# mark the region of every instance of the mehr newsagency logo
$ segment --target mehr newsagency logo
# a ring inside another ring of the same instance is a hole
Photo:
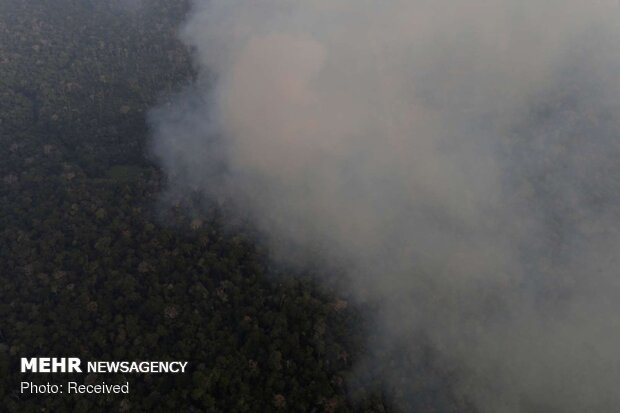
[[[79,357],[35,357],[33,358],[21,358],[21,373],[86,373],[96,377],[100,374],[128,373],[147,374],[173,374],[186,373],[188,361],[87,361],[84,365]],[[129,393],[129,381],[122,384],[107,384],[103,381],[98,383],[82,384],[71,380],[61,384],[55,384],[48,382],[43,385],[28,381],[21,381],[20,386],[20,392],[32,394],[53,394],[57,395],[66,393],[87,394],[110,394]]]
[[[188,361],[87,361],[85,368],[86,372],[91,373],[144,373],[148,374],[157,373],[185,373]],[[21,358],[21,373],[83,373],[84,370],[81,359],[74,357],[63,358],[53,357]]]

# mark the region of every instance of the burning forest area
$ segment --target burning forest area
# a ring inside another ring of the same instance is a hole
[[[617,1],[415,0],[262,0],[0,0],[0,412],[203,412],[612,413],[620,411],[620,225],[620,6]]]

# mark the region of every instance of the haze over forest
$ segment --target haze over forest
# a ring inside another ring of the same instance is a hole
[[[116,0],[105,2],[90,0],[0,0],[0,395],[0,405],[11,411],[222,411],[568,413],[620,411],[619,265],[620,169],[620,6],[616,0],[579,1],[309,0],[303,2],[230,0]],[[131,398],[27,397],[16,392],[18,357],[52,354],[103,360],[188,359],[190,375],[133,377]]]

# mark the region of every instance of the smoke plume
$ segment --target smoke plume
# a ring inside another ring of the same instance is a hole
[[[171,104],[152,111],[155,151],[169,177],[171,193],[197,189],[208,198],[225,198],[253,220],[279,256],[319,256],[327,268],[347,268],[340,287],[358,300],[378,305],[376,329],[388,351],[409,351],[422,336],[445,363],[459,368],[454,391],[482,412],[620,412],[620,234],[620,10],[617,1],[415,0],[262,0],[196,0],[180,36],[193,49],[199,73],[197,81]],[[385,381],[397,387],[398,369],[386,374]]]

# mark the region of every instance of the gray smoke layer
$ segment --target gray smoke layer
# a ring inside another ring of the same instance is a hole
[[[377,328],[388,347],[411,349],[422,335],[445,361],[460,368],[456,392],[473,401],[481,412],[620,412],[620,239],[618,229],[620,214],[620,12],[617,1],[448,0],[307,0],[296,2],[281,0],[196,0],[182,33],[183,40],[194,49],[200,75],[193,87],[168,106],[153,111],[154,149],[170,179],[170,192],[197,189],[209,198],[225,198],[250,215],[279,255],[319,253],[326,264],[348,268],[341,288],[358,299],[379,305]]]

